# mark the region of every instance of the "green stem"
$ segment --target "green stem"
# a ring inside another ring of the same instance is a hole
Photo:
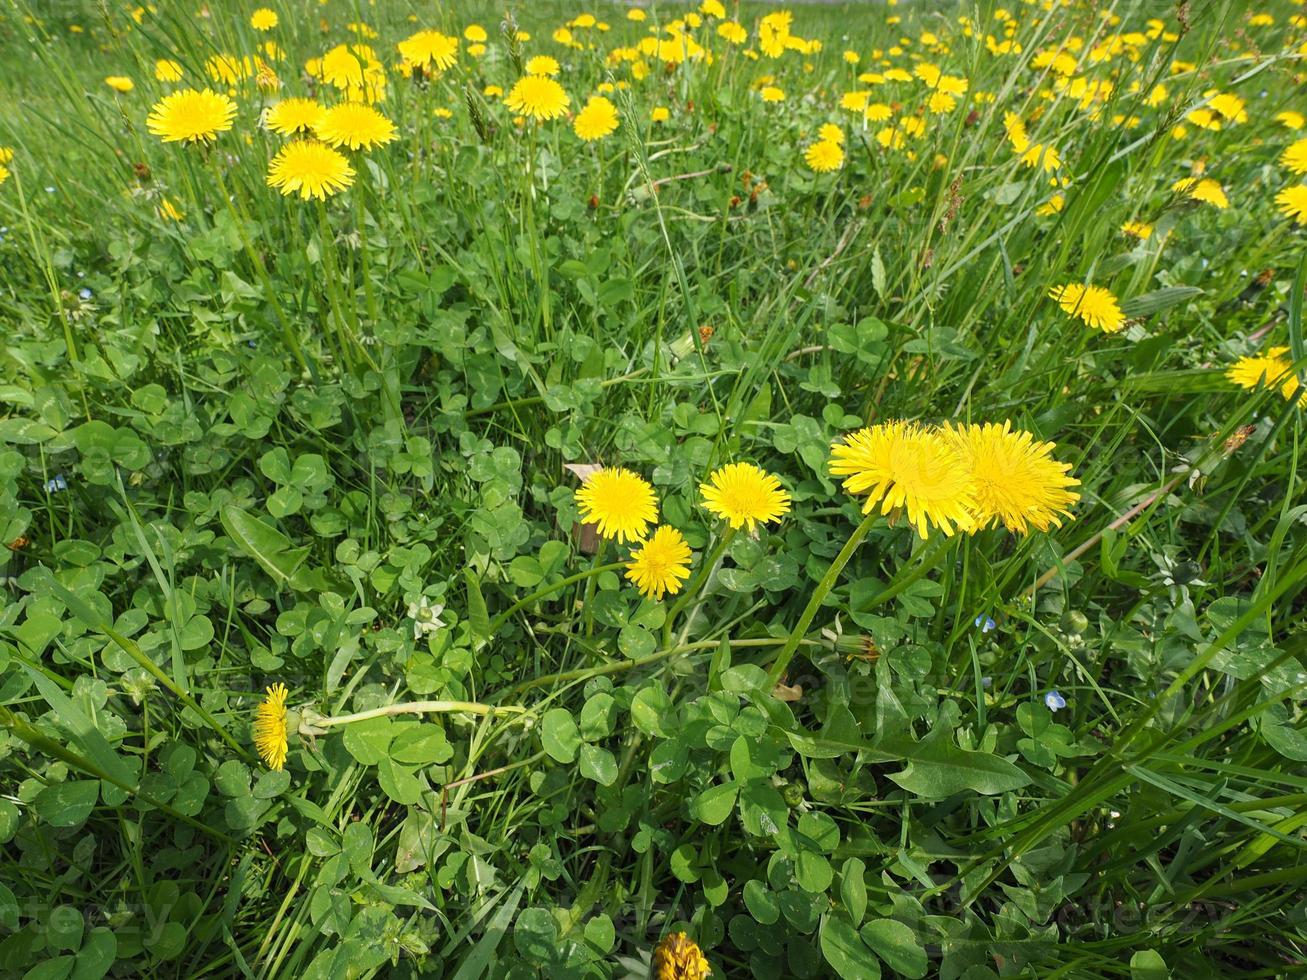
[[[525,707],[509,705],[496,706],[464,701],[415,701],[398,703],[354,713],[313,720],[309,722],[315,728],[329,728],[377,718],[403,714],[449,713],[465,713],[477,715],[491,715],[499,713],[522,714],[526,712]]]
[[[737,529],[729,528],[720,536],[712,552],[700,568],[694,582],[686,588],[670,609],[665,620],[663,637],[664,645],[670,645],[675,618],[693,598],[698,599],[710,580],[713,570],[724,554]],[[682,636],[682,642],[686,637]]]
[[[578,582],[605,572],[620,570],[625,567],[625,562],[615,562],[597,566],[563,579],[553,584],[540,589],[519,600],[490,622],[489,632],[492,636],[518,611],[551,594]]]
[[[856,549],[880,515],[874,511],[867,514],[848,539],[819,582],[789,639],[778,655],[769,673],[769,685],[773,686],[779,682],[812,622],[818,609],[836,583],[840,574]]]
[[[593,613],[592,602],[595,585],[594,577],[591,577],[587,583],[583,602],[584,634],[587,638],[591,636],[593,631]],[[607,539],[601,539],[593,560],[592,571],[599,568],[599,563],[602,558],[607,546]],[[623,567],[623,563],[615,563],[619,567]]]

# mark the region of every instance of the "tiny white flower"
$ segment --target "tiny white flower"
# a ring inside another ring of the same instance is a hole
[[[408,606],[408,616],[413,620],[414,640],[420,640],[427,634],[444,627],[445,623],[439,618],[444,608],[443,604],[432,605],[426,596],[421,596],[418,602],[410,602]]]

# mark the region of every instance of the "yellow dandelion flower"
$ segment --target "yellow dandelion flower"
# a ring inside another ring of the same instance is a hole
[[[157,212],[160,218],[171,221],[178,222],[184,220],[184,213],[179,210],[168,198],[162,198],[157,208]]]
[[[258,31],[264,32],[269,31],[277,27],[279,23],[279,18],[276,12],[268,8],[258,8],[252,14],[250,20],[251,27]]]
[[[697,944],[684,933],[673,933],[666,936],[657,946],[652,957],[652,980],[705,980],[711,973],[710,965]]]
[[[466,27],[463,33],[463,37],[470,42],[477,43],[485,43],[488,39],[488,35],[486,29],[480,25],[476,24],[471,24]]]
[[[1050,288],[1049,295],[1066,313],[1079,319],[1089,326],[1107,333],[1117,333],[1125,327],[1126,318],[1119,307],[1116,297],[1108,290],[1102,287],[1077,283],[1073,283]]]
[[[1296,221],[1300,225],[1307,225],[1307,184],[1300,184],[1288,187],[1280,191],[1275,198],[1279,210],[1286,216]]]
[[[708,482],[700,484],[699,488],[704,508],[727,522],[734,530],[745,526],[750,534],[754,533],[758,524],[778,521],[790,508],[790,494],[781,487],[779,479],[756,465],[748,463],[732,463],[719,468],[710,475]]]
[[[525,73],[529,75],[536,75],[553,76],[558,75],[561,69],[557,60],[551,56],[543,55],[536,55],[527,60],[524,66]]]
[[[1231,93],[1220,93],[1209,99],[1208,105],[1227,121],[1234,123],[1242,123],[1247,121],[1248,117],[1244,100]]]
[[[830,466],[831,475],[844,478],[843,489],[854,496],[867,494],[862,510],[870,514],[879,503],[882,515],[901,508],[922,538],[928,537],[930,526],[936,526],[946,535],[971,529],[975,502],[973,481],[958,450],[940,433],[911,422],[891,421],[853,432],[833,445]]]
[[[1284,150],[1280,157],[1280,163],[1295,174],[1302,174],[1307,173],[1307,137],[1296,141]]]
[[[1255,389],[1261,385],[1283,384],[1292,367],[1291,363],[1287,358],[1288,348],[1283,346],[1269,348],[1266,353],[1242,357],[1226,371],[1226,378],[1237,386],[1249,390]]]
[[[271,770],[283,770],[288,752],[288,735],[286,701],[289,692],[284,684],[278,683],[266,688],[266,697],[256,709],[253,730],[254,743],[260,756]]]
[[[324,107],[312,99],[295,97],[282,100],[269,107],[264,117],[264,124],[266,128],[281,135],[288,136],[313,132],[322,119],[325,111]]]
[[[15,152],[12,147],[4,146],[0,146],[0,165],[10,163],[14,158]]]
[[[780,88],[773,85],[762,87],[760,94],[764,102],[771,103],[778,103],[785,101],[785,92]]]
[[[134,83],[131,78],[123,76],[109,76],[104,79],[106,85],[116,92],[123,94],[130,93],[135,88]]]
[[[652,486],[637,474],[625,468],[605,468],[591,475],[574,494],[582,522],[596,524],[601,538],[616,538],[618,542],[643,540],[648,527],[657,517],[657,499]]]
[[[1021,157],[1022,163],[1031,168],[1041,167],[1044,172],[1052,172],[1060,168],[1062,163],[1060,156],[1056,148],[1050,144],[1032,143],[1026,149]]]
[[[1275,120],[1290,130],[1301,130],[1307,123],[1307,117],[1302,113],[1291,110],[1286,110],[1275,115]]]
[[[1060,516],[1071,516],[1067,508],[1079,499],[1079,494],[1069,489],[1080,482],[1067,475],[1071,465],[1052,459],[1053,442],[1037,442],[1031,433],[1012,430],[1010,422],[1001,424],[989,423],[981,425],[946,426],[945,433],[962,456],[974,482],[974,519],[978,528],[1003,524],[1009,531],[1026,534],[1032,526],[1044,532],[1052,525],[1061,526]]]
[[[667,107],[657,106],[651,110],[650,118],[653,123],[662,123],[667,122],[670,118],[670,111]]]
[[[1227,197],[1219,183],[1213,179],[1207,178],[1187,177],[1176,181],[1172,186],[1173,190],[1182,193],[1195,200],[1212,204],[1219,209],[1228,208],[1229,202]]]
[[[577,136],[586,141],[597,141],[611,134],[618,128],[619,120],[617,111],[613,103],[603,96],[592,96],[573,120],[573,128]]]
[[[826,123],[821,126],[818,131],[818,139],[834,142],[842,146],[845,142],[845,135],[843,129],[839,126],[833,123]]]
[[[893,113],[892,107],[883,103],[868,103],[863,111],[864,119],[870,122],[880,122],[889,119]]]
[[[311,140],[301,140],[287,144],[279,151],[270,163],[267,178],[268,185],[279,190],[286,196],[298,193],[302,199],[316,198],[322,200],[352,185],[355,173],[343,155],[325,144]]]
[[[1054,194],[1050,199],[1036,208],[1036,214],[1040,216],[1050,216],[1062,212],[1065,206],[1065,197],[1061,194]]]
[[[644,597],[659,601],[667,594],[677,594],[688,575],[692,552],[681,533],[672,527],[664,525],[657,528],[649,538],[633,551],[627,565],[626,578],[635,584]]]
[[[169,94],[155,104],[147,118],[147,130],[165,142],[205,142],[214,140],[218,134],[231,129],[237,107],[235,102],[227,96],[208,89],[201,91],[186,89]]]
[[[832,172],[839,169],[843,164],[845,156],[843,148],[834,141],[822,139],[810,145],[805,152],[804,157],[806,163],[814,171],[818,173]]]
[[[8,179],[10,175],[10,170],[2,164],[0,164],[0,185],[3,185]]]
[[[334,147],[345,146],[353,150],[363,149],[367,150],[390,143],[397,138],[396,128],[392,121],[370,106],[355,102],[345,102],[324,110],[315,128],[316,135],[324,142]]]
[[[444,71],[453,66],[457,59],[458,39],[434,30],[422,30],[399,42],[397,47],[403,57],[413,64]]]
[[[551,120],[561,117],[570,105],[570,101],[563,87],[556,81],[546,76],[525,75],[516,82],[504,100],[505,105],[509,110],[536,120]]]
[[[1121,227],[1121,231],[1128,236],[1143,240],[1148,240],[1152,236],[1154,229],[1153,225],[1148,223],[1137,221],[1126,221]]]
[[[155,62],[154,73],[156,80],[167,83],[179,82],[183,76],[183,68],[177,61],[168,59],[160,59]]]

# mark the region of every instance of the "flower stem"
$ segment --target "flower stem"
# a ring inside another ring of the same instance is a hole
[[[699,569],[695,580],[691,586],[687,587],[668,612],[664,625],[663,641],[665,646],[670,645],[675,618],[693,598],[700,598],[702,591],[707,585],[715,568],[735,534],[736,529],[728,527],[719,537],[717,542],[709,556]],[[682,636],[682,642],[686,637]]]
[[[510,705],[496,706],[464,701],[416,701],[397,703],[355,713],[312,720],[312,726],[319,728],[329,728],[377,718],[403,714],[449,713],[466,713],[478,715],[511,714],[522,714],[526,712],[525,707]]]
[[[541,599],[568,586],[608,571],[617,571],[625,566],[621,561],[596,566],[563,579],[551,585],[543,587],[519,600],[491,621],[489,631],[492,636],[515,613]]]
[[[783,675],[813,620],[817,611],[836,583],[840,574],[856,549],[880,515],[874,512],[867,514],[850,536],[819,582],[789,639],[778,655],[769,672],[768,680],[773,687]]]

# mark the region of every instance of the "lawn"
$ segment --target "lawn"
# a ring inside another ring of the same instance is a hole
[[[741,4],[160,0],[151,5],[13,0],[0,9],[0,836],[0,975],[46,980],[134,977],[766,978],[1301,977],[1307,970],[1307,517],[1301,474],[1307,224],[1307,9],[1299,1]]]

